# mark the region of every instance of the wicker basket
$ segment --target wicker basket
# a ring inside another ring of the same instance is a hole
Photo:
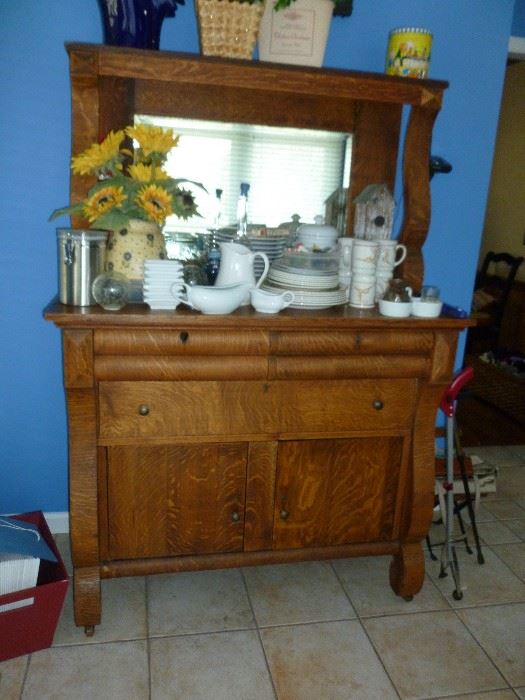
[[[517,376],[493,364],[485,362],[476,357],[467,357],[465,364],[474,367],[474,377],[467,387],[473,394],[496,407],[520,423],[525,425],[525,377]]]
[[[204,55],[219,56],[231,58],[251,59],[253,54],[258,35],[259,27],[264,8],[264,3],[257,1],[253,3],[225,0],[196,0],[197,13],[201,50]]]

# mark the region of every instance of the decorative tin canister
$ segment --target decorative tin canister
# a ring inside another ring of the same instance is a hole
[[[57,232],[58,258],[59,293],[60,302],[67,305],[82,306],[94,305],[96,302],[92,294],[92,283],[97,276],[103,272],[105,263],[106,243],[108,235],[108,231],[59,228]]]
[[[386,62],[386,74],[408,77],[426,78],[428,74],[432,43],[432,34],[429,30],[421,28],[397,28],[390,31]]]

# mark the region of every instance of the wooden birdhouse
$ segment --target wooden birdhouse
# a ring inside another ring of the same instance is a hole
[[[354,226],[354,237],[369,240],[391,239],[394,209],[394,198],[385,184],[370,184],[354,200],[355,207]]]

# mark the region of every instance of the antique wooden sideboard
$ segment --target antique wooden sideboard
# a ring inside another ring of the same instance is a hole
[[[143,304],[130,305],[118,312],[60,305],[56,300],[45,309],[45,318],[61,328],[69,436],[70,526],[74,571],[75,621],[90,633],[101,618],[100,578],[373,554],[393,554],[390,581],[396,594],[409,598],[421,588],[424,574],[422,543],[431,523],[434,475],[434,423],[440,396],[451,377],[458,334],[470,322],[450,319],[385,319],[376,312],[340,307],[319,311],[288,310],[269,317],[244,307],[227,316],[207,316],[179,307],[175,312],[151,311]],[[130,123],[135,112],[349,131],[355,137],[347,208],[365,185],[384,181],[393,191],[399,147],[403,142],[404,218],[400,238],[409,251],[401,273],[418,290],[423,278],[422,248],[430,219],[429,158],[432,127],[447,83],[334,70],[312,69],[100,46],[69,45],[72,88],[72,148],[75,154],[112,129]],[[90,183],[87,178],[72,176],[72,201],[78,201]],[[406,137],[400,136],[402,106],[410,108]]]

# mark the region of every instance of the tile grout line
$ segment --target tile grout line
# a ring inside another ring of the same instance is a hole
[[[330,564],[335,575],[344,593],[357,616],[357,620],[363,632],[375,654],[379,662],[391,684],[392,687],[400,700],[402,700],[401,694],[389,673],[382,658],[368,633],[361,617],[358,611],[354,605],[350,596],[342,582],[334,565],[332,560],[330,560]]]
[[[279,700],[277,691],[267,656],[265,647],[264,646],[258,621],[255,612],[246,579],[244,572],[243,567],[238,568],[244,587],[252,615],[253,620],[255,624],[255,629],[263,655],[270,680],[271,685],[275,700]]]
[[[151,700],[152,696],[152,687],[151,664],[151,641],[150,636],[149,613],[149,576],[145,576],[145,588],[144,592],[145,612],[146,641],[147,662],[148,680],[148,698]]]

